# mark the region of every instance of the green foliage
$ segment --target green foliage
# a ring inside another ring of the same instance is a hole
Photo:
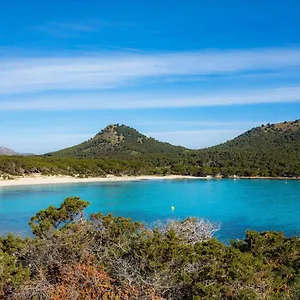
[[[276,177],[281,176],[283,177],[300,176],[300,121],[273,124],[254,128],[234,139],[226,143],[199,151],[195,155],[199,157],[202,166],[207,165],[211,167],[216,167],[222,173],[226,170],[228,174],[236,174],[242,176],[265,176]]]
[[[71,157],[94,158],[101,158],[104,156],[118,157],[139,156],[144,154],[157,153],[179,153],[185,150],[185,148],[172,145],[168,143],[160,142],[154,139],[141,134],[133,128],[123,125],[115,124],[107,126],[107,127],[92,138],[78,145],[49,154],[48,155],[59,157]]]
[[[258,258],[271,267],[276,281],[277,286],[276,291],[280,292],[284,292],[288,286],[295,284],[299,290],[300,274],[300,239],[295,237],[291,238],[285,238],[283,233],[273,232],[268,232],[258,233],[254,231],[246,231],[246,240],[239,242],[233,242],[232,245],[244,253],[247,252]]]
[[[23,257],[27,251],[30,244],[30,239],[21,239],[10,234],[5,238],[0,238],[0,299],[4,299],[6,295],[10,295],[13,290],[19,288],[25,281],[29,279],[30,273],[30,269],[23,265]]]
[[[57,175],[57,174],[76,177],[102,177],[108,175],[136,175],[151,174],[154,172],[154,168],[150,166],[145,162],[125,159],[114,159],[110,158],[96,159],[57,158],[32,156],[33,157],[11,156],[0,156],[0,173],[20,176],[33,174],[52,175]]]
[[[285,238],[283,233],[247,231],[245,241],[232,241],[230,245],[225,245],[207,235],[207,230],[211,231],[211,226],[201,228],[197,235],[186,229],[199,228],[195,226],[197,220],[193,218],[180,222],[175,221],[166,226],[152,229],[139,222],[133,222],[129,219],[98,213],[91,215],[89,219],[78,221],[88,203],[75,197],[66,199],[59,208],[50,207],[37,213],[32,219],[36,222],[36,237],[32,239],[22,239],[11,235],[0,239],[0,298],[11,299],[57,299],[53,295],[68,295],[72,291],[81,294],[102,291],[104,282],[95,279],[97,275],[107,280],[105,284],[107,295],[111,291],[124,293],[138,299],[298,299],[300,294],[300,238]]]
[[[73,198],[68,198],[61,204],[59,208],[55,208],[54,206],[50,206],[46,209],[42,210],[32,217],[29,223],[33,233],[34,234],[40,237],[47,236],[50,232],[59,228],[63,228],[69,224],[74,222],[78,220],[82,220],[83,216],[83,212],[84,208],[88,206],[89,202],[82,200],[78,197],[71,197]]]
[[[92,139],[79,145],[40,157],[0,156],[0,175],[6,176],[13,175],[22,175],[39,173],[45,175],[54,175],[58,174],[82,177],[96,177],[110,175],[164,175],[173,174],[199,176],[207,175],[229,177],[234,175],[250,177],[260,176],[265,177],[300,177],[300,121],[295,121],[257,127],[224,144],[200,150],[189,150],[182,147],[176,147],[166,143],[162,143],[142,135],[135,130],[123,125],[110,125]]]

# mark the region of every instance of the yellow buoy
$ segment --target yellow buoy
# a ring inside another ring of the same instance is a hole
[[[175,209],[175,207],[173,206],[171,206],[171,210],[174,211]]]

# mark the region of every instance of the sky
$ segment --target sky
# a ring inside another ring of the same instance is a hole
[[[77,144],[92,137],[107,125],[116,123],[128,125],[147,135],[161,140],[195,149],[206,147],[227,141],[253,127],[268,123],[300,119],[300,1],[256,0],[232,1],[166,0],[162,1],[80,0],[11,0],[1,2],[0,19],[0,145],[22,152],[41,154]]]

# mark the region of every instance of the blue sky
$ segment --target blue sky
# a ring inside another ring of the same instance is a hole
[[[111,123],[124,123],[158,139],[192,148],[200,148],[223,142],[234,137],[248,129],[262,124],[300,118],[300,1],[216,1],[141,1],[51,0],[36,1],[11,0],[2,2],[0,16],[0,145],[22,152],[44,153],[76,144],[89,138]]]

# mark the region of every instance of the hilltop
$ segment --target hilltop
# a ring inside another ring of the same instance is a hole
[[[18,155],[20,154],[8,148],[4,147],[1,147],[0,145],[0,155],[7,155],[9,156],[14,155]]]
[[[192,150],[162,142],[150,138],[127,126],[115,124],[108,126],[92,138],[78,145],[39,157],[1,156],[0,161],[0,174],[22,175],[35,173],[50,174],[54,175],[58,174],[75,176],[90,177],[104,176],[108,174],[121,175],[165,175],[170,174],[181,175],[204,176],[209,175],[227,177],[232,175],[251,177],[300,177],[300,120],[295,121],[263,125],[254,128],[227,142],[219,145],[199,150]]]
[[[255,127],[232,140],[211,148],[223,149],[228,148],[253,148],[262,150],[266,151],[271,149],[268,147],[288,147],[292,146],[298,148],[300,143],[300,120],[296,120],[294,121],[271,124],[262,125],[259,127]]]
[[[135,129],[124,125],[113,124],[106,127],[92,138],[78,145],[55,152],[46,154],[50,156],[63,157],[73,157],[96,158],[107,156],[132,156],[159,153],[179,153],[184,151],[185,147],[174,146],[168,143],[158,141],[153,138],[144,135],[140,133]]]
[[[19,153],[14,151],[14,150],[4,147],[1,147],[0,145],[0,155],[7,156],[32,156],[36,155],[32,153]]]
[[[263,125],[254,128],[227,142],[219,145],[204,149],[198,151],[197,156],[202,157],[202,165],[222,169],[222,174],[227,173],[239,173],[243,170],[243,175],[248,176],[285,176],[300,175],[300,120],[294,121]]]
[[[124,125],[109,125],[93,138],[79,145],[49,154],[50,156],[59,157],[98,158],[102,157],[124,159],[131,164],[135,161],[144,164],[142,169],[161,174],[175,174],[201,176],[211,175],[230,176],[234,175],[251,177],[255,176],[270,177],[300,177],[300,120],[272,124],[265,124],[251,129],[229,141],[209,148],[197,150],[191,150],[158,141],[152,138],[147,137],[134,129]]]

